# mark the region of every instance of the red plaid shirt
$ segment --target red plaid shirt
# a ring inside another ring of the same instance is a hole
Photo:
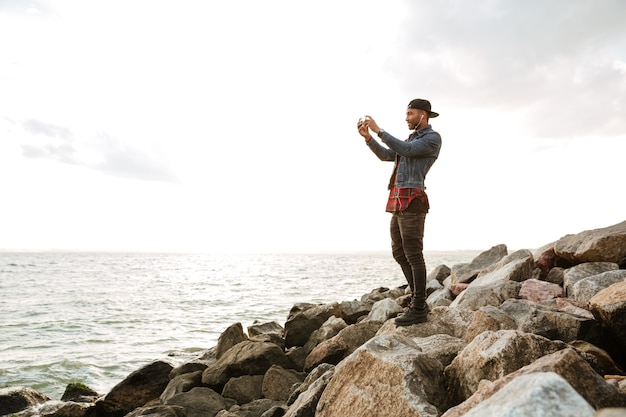
[[[386,208],[386,211],[392,213],[405,211],[414,199],[418,199],[421,203],[421,209],[416,211],[428,212],[429,206],[428,198],[424,190],[417,188],[401,188],[393,187],[390,192]]]

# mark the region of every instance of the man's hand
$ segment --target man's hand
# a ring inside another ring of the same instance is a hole
[[[369,129],[368,127],[370,118],[366,116],[367,117],[359,119],[357,124],[357,128],[360,135],[364,137],[366,142],[369,142],[372,138],[371,134],[369,133]]]

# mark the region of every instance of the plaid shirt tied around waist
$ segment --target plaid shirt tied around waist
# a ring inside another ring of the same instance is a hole
[[[417,188],[402,188],[392,187],[390,192],[386,208],[386,212],[395,213],[405,211],[414,200],[419,200],[412,206],[410,211],[421,212],[428,212],[429,208],[429,204],[427,194],[423,189]]]

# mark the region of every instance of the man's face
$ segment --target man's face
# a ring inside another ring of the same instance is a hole
[[[409,108],[406,114],[406,121],[408,125],[409,129],[414,130],[426,117],[425,112],[422,110],[413,109]]]

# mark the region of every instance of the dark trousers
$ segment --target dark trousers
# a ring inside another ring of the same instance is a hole
[[[392,214],[390,227],[390,231],[392,243],[392,253],[394,258],[400,266],[411,290],[412,295],[410,308],[414,309],[418,309],[424,306],[426,298],[426,268],[423,253],[423,242],[424,228],[426,213],[422,212],[401,212]]]

